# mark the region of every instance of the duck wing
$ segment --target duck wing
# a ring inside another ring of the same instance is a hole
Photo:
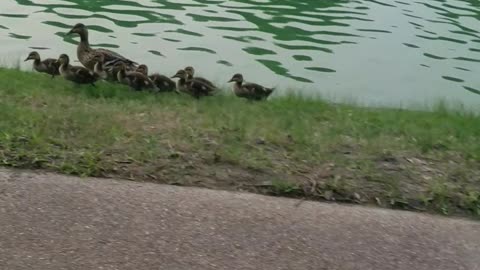
[[[259,100],[267,97],[272,93],[274,89],[272,88],[267,88],[258,84],[252,83],[246,83],[241,86],[248,91],[252,98]]]
[[[211,88],[216,89],[217,87],[210,81],[202,77],[194,77],[194,79],[210,87]]]
[[[71,67],[71,70],[79,80],[86,81],[90,80],[94,80],[95,78],[94,74],[87,69],[83,67],[77,66],[73,66],[75,67]]]
[[[126,78],[127,78],[131,87],[138,91],[143,89],[144,88],[151,88],[156,89],[156,87],[152,81],[149,77],[139,72],[127,72],[126,74]]]
[[[63,77],[68,80],[74,82],[78,84],[90,84],[94,85],[94,84],[98,79],[98,75],[97,75],[93,73],[89,70],[83,67],[79,66],[71,66],[64,72],[66,73],[62,73]]]
[[[56,59],[48,58],[42,61],[43,63],[46,67],[48,72],[47,73],[53,76],[61,74],[59,72],[59,70],[60,64],[58,63]]]
[[[197,98],[201,96],[207,96],[212,95],[212,94],[215,90],[216,89],[210,86],[211,85],[206,84],[203,82],[195,78],[187,82],[188,86],[192,95]]]
[[[157,73],[150,75],[149,77],[160,91],[171,91],[175,90],[176,86],[175,82],[168,77]]]
[[[95,53],[103,54],[104,58],[104,62],[106,66],[111,65],[113,65],[118,62],[123,62],[127,64],[127,66],[133,66],[137,63],[117,53],[110,50],[104,49],[95,49]]]

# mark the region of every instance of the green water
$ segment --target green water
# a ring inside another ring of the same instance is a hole
[[[43,56],[56,57],[61,53],[67,53],[76,59],[75,46],[78,38],[66,37],[65,33],[77,22],[82,22],[89,26],[91,43],[96,46],[110,48],[138,62],[148,64],[151,70],[173,75],[177,69],[190,65],[194,66],[199,74],[224,85],[233,73],[241,72],[247,80],[279,88],[279,94],[288,89],[296,89],[308,94],[319,93],[330,98],[354,100],[361,103],[389,105],[421,104],[442,99],[461,102],[472,108],[480,103],[480,2],[476,0],[419,0],[415,1],[371,0],[356,1],[320,0],[234,0],[230,1],[200,0],[178,1],[142,0],[138,1],[116,0],[2,0],[0,11],[0,57],[5,61],[17,61],[33,49],[38,50]],[[29,69],[30,65],[22,63],[22,68]]]

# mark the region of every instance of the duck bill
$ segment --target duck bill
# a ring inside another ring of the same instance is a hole
[[[170,78],[180,78],[178,74],[175,74],[175,75]]]
[[[233,78],[231,79],[226,83],[236,82],[235,81],[235,79]]]
[[[23,61],[25,62],[31,59],[32,58],[28,57]]]
[[[68,33],[67,31],[67,35],[70,35],[74,33],[74,29],[71,29]]]

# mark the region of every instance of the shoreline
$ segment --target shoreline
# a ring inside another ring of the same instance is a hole
[[[390,108],[367,108],[290,95],[281,97],[275,96],[265,102],[247,102],[230,94],[204,98],[198,101],[184,95],[138,93],[116,84],[98,83],[97,87],[75,86],[59,77],[52,80],[43,74],[0,68],[0,80],[4,83],[0,90],[0,113],[6,116],[0,119],[0,165],[13,168],[38,169],[73,175],[130,179],[168,184],[205,187],[213,189],[238,190],[270,195],[370,205],[480,218],[480,147],[477,141],[480,134],[480,117],[472,112],[460,109],[451,110],[441,103],[430,111],[418,111]]]

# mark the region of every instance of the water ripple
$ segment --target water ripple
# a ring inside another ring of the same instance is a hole
[[[387,104],[441,98],[459,99],[473,106],[480,103],[471,98],[472,93],[480,93],[480,80],[477,75],[480,71],[480,36],[479,32],[480,6],[477,0],[418,0],[414,1],[396,0],[317,1],[305,0],[162,0],[84,1],[72,0],[3,0],[0,16],[0,35],[4,55],[23,55],[32,49],[50,50],[54,55],[63,52],[74,56],[78,37],[65,35],[76,22],[83,22],[89,26],[92,46],[110,48],[148,66],[174,71],[186,64],[202,66],[202,74],[222,82],[234,72],[241,71],[253,81],[270,79],[287,87],[301,88],[310,93],[319,91],[336,96]]]

